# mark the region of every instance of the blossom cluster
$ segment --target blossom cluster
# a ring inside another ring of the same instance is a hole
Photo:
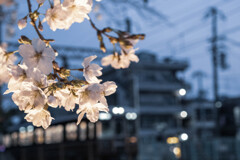
[[[111,65],[113,68],[117,69],[124,68],[128,68],[130,65],[131,61],[136,63],[139,62],[139,59],[136,54],[135,56],[135,51],[138,49],[134,49],[134,45],[138,42],[138,39],[136,39],[126,38],[127,43],[128,41],[129,46],[125,46],[127,45],[123,43],[120,43],[121,53],[122,54],[117,54],[119,53],[115,51],[114,54],[109,55],[103,58],[102,61],[102,65],[105,66]]]
[[[54,50],[46,45],[46,43],[39,39],[33,39],[30,44],[23,44],[19,46],[19,53],[22,57],[22,63],[17,65],[8,65],[8,69],[11,76],[8,85],[8,89],[5,94],[12,92],[12,99],[19,108],[19,110],[23,111],[28,114],[24,117],[28,122],[32,122],[36,126],[46,128],[50,125],[53,118],[48,110],[48,106],[55,108],[60,107],[64,107],[66,111],[74,110],[77,103],[79,106],[77,113],[79,114],[78,125],[86,112],[86,114],[88,119],[92,122],[97,122],[99,111],[103,111],[108,112],[108,105],[105,97],[114,93],[117,87],[114,82],[107,82],[100,84],[101,80],[96,77],[102,75],[102,69],[99,65],[90,63],[98,56],[92,56],[85,58],[82,64],[83,68],[83,75],[87,81],[70,81],[63,75],[67,70],[62,71],[56,66],[58,64],[52,65],[56,57]],[[53,70],[57,72],[62,73],[61,78],[59,81],[54,77]]]
[[[81,23],[84,19],[88,19],[92,28],[96,30],[98,39],[100,43],[100,48],[104,53],[106,50],[103,40],[103,36],[107,37],[114,46],[114,51],[112,55],[107,56],[102,59],[102,66],[110,65],[117,69],[129,67],[131,61],[138,62],[139,60],[135,53],[134,45],[140,40],[144,39],[144,35],[140,34],[134,35],[107,27],[101,30],[97,28],[88,15],[92,9],[92,0],[48,0],[49,6],[45,14],[40,14],[39,10],[43,4],[48,1],[42,0],[36,0],[38,8],[32,12],[31,0],[27,0],[29,13],[23,18],[18,21],[18,26],[20,30],[27,26],[27,20],[30,19],[30,23],[34,28],[39,37],[31,40],[25,36],[21,36],[19,40],[20,45],[17,51],[11,52],[7,52],[0,47],[0,84],[8,82],[8,88],[5,94],[12,93],[12,101],[18,106],[20,110],[26,113],[25,119],[29,122],[32,122],[34,126],[48,128],[54,118],[51,115],[48,107],[57,108],[63,107],[66,111],[75,111],[78,115],[77,125],[85,115],[92,122],[98,121],[99,111],[108,112],[108,104],[105,97],[110,95],[116,92],[117,86],[113,81],[102,82],[99,78],[102,74],[102,67],[91,62],[97,58],[96,54],[85,58],[82,64],[82,68],[76,69],[69,69],[59,66],[56,60],[58,53],[50,44],[53,40],[44,38],[42,34],[43,28],[42,23],[46,22],[53,31],[60,29],[69,29],[74,22]],[[76,70],[83,73],[84,79],[81,80],[71,77],[71,70]],[[19,53],[20,57],[20,61],[16,64],[16,58],[15,53]],[[120,46],[121,51],[120,55],[116,50],[116,46]],[[44,16],[41,22],[39,15]],[[108,34],[112,32],[118,37]],[[36,24],[38,20],[38,25]]]

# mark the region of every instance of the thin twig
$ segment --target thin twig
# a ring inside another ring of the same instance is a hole
[[[90,17],[89,20],[89,21],[93,29],[94,29],[98,32],[100,32],[106,36],[106,37],[111,38],[116,38],[114,37],[109,35],[104,32],[101,31],[103,30],[98,29]]]
[[[68,69],[74,71],[79,71],[83,72],[84,69],[82,68],[78,69]]]
[[[36,32],[41,40],[45,40],[45,39],[38,29],[36,24],[34,20],[32,20],[34,19],[29,16],[31,20],[31,24],[32,24]],[[32,14],[32,9],[31,8],[32,6],[30,0],[27,0],[28,5],[29,15]]]

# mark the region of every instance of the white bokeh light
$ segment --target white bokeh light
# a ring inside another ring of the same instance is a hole
[[[181,119],[182,118],[186,118],[188,115],[189,114],[185,111],[181,111],[180,114]]]
[[[114,107],[112,110],[113,114],[120,114],[120,115],[124,114],[125,111],[123,107]]]
[[[188,139],[188,134],[184,133],[183,132],[180,136],[180,139],[183,141],[187,141]]]
[[[125,116],[127,120],[136,120],[137,118],[137,114],[134,112],[130,113],[129,111]]]
[[[186,94],[186,90],[182,88],[183,89],[179,89],[179,91],[178,91],[180,96],[185,96]]]

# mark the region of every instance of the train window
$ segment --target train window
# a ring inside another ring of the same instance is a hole
[[[18,142],[18,134],[19,133],[15,132],[11,134],[12,141],[12,145],[15,146],[17,146]]]
[[[62,142],[64,137],[63,138],[64,129],[63,125],[59,125],[55,126],[55,131],[54,142],[58,143]]]
[[[73,141],[77,139],[77,127],[75,123],[74,122],[72,123],[68,123],[66,126],[66,136],[67,140]]]
[[[26,128],[24,127],[20,127],[19,132],[19,145],[24,146],[25,145],[26,137]]]
[[[102,136],[102,123],[101,122],[97,122],[96,125],[96,132],[97,138],[101,138]]]
[[[64,129],[62,125],[58,125],[56,126],[52,126],[45,130],[45,142],[46,144],[59,143],[63,141],[63,133]]]
[[[7,134],[7,136],[6,134],[3,138],[3,143],[5,147],[10,147],[11,145],[11,139],[10,135]]]
[[[42,128],[39,128],[35,129],[35,143],[38,144],[43,144],[44,142],[44,132]]]
[[[89,130],[88,135],[89,139],[94,139],[94,124],[92,123],[88,123],[88,128]]]
[[[83,121],[82,121],[79,126],[79,137],[81,141],[82,141],[86,140],[87,136],[87,123]]]

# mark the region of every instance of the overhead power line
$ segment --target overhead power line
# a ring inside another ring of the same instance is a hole
[[[173,41],[174,41],[182,37],[183,36],[188,35],[192,33],[194,33],[194,31],[198,31],[207,27],[209,25],[204,24],[206,23],[201,22],[193,26],[189,27],[183,31],[179,33],[175,36],[172,37],[168,39],[163,40],[159,41],[161,42],[157,41],[154,43],[152,43],[144,47],[148,47],[155,46],[156,44],[160,44],[165,42],[170,43]],[[239,11],[240,7],[238,6],[239,7],[229,10],[231,11],[226,13],[229,15],[233,15],[239,13],[240,13],[235,11]],[[235,30],[240,30],[240,28],[236,28]],[[235,32],[233,31],[229,31],[229,33],[232,32]],[[154,34],[155,37],[158,34]],[[228,33],[224,33],[224,34],[228,34]],[[150,37],[152,37],[151,35]],[[149,39],[149,36],[148,37]]]
[[[191,18],[195,18],[198,14],[203,12],[206,8],[206,6],[203,7],[205,8],[201,8],[197,10],[193,10],[195,11],[193,12],[181,17],[173,22],[173,24],[182,23],[180,24],[185,23],[188,21],[193,19]],[[218,6],[218,7],[222,5],[227,2],[228,2],[229,5],[230,3],[234,1],[230,1],[230,2],[223,0],[225,1],[222,1],[212,4],[212,6]],[[160,29],[158,28],[164,25],[162,24],[160,24],[155,27],[147,31],[149,32],[153,31],[157,29]],[[179,13],[175,15],[180,15],[183,13],[181,12]],[[175,16],[174,14],[173,17]]]

